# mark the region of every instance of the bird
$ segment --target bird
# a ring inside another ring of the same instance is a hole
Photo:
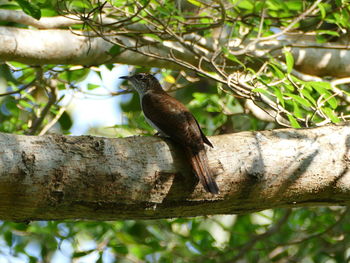
[[[156,77],[148,73],[139,73],[131,76],[123,76],[119,78],[130,81],[133,87],[139,95],[142,110],[146,120],[151,126],[157,130],[159,135],[169,139],[180,146],[183,150],[187,159],[188,159],[193,171],[206,191],[215,195],[219,193],[219,189],[208,164],[208,160],[205,148],[205,144],[211,147],[214,147],[201,129],[196,119],[186,107],[180,102],[168,94],[162,87]]]

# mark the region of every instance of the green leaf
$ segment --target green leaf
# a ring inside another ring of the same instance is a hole
[[[90,1],[84,0],[73,0],[75,1],[71,1],[69,7],[71,9],[83,10],[87,9],[91,9],[92,7],[92,5]]]
[[[109,63],[110,64],[106,64],[104,65],[107,69],[111,71],[114,67],[114,65]]]
[[[297,102],[300,104],[304,105],[306,107],[311,107],[311,106],[310,102],[306,99],[294,94],[288,93],[286,93],[284,94],[292,98]]]
[[[90,71],[90,69],[86,68],[82,68],[80,69],[70,70],[63,72],[59,74],[59,77],[70,82],[79,82],[83,80],[89,75]]]
[[[315,107],[317,105],[315,100],[311,95],[307,89],[302,89],[301,92]]]
[[[336,36],[340,36],[338,32],[330,30],[317,30],[317,34],[322,35],[329,35]]]
[[[320,95],[323,95],[323,100],[327,102],[333,109],[336,109],[338,105],[338,102],[336,98],[331,96],[333,95],[325,88],[328,88],[328,85],[321,85],[320,83],[328,84],[331,85],[329,83],[323,82],[314,82],[313,81],[312,86]]]
[[[293,92],[295,89],[294,85],[293,85],[289,83],[285,83],[283,86],[290,91]]]
[[[67,131],[68,130],[72,127],[73,123],[73,122],[69,114],[65,111],[61,116],[58,121],[62,129]]]
[[[188,2],[196,6],[201,7],[202,5],[203,4],[198,1],[194,0],[187,0]]]
[[[332,90],[332,87],[330,83],[328,82],[315,81],[311,81],[309,82],[305,82],[305,85],[309,85],[314,88],[316,89],[319,88],[327,89]]]
[[[77,258],[85,256],[97,250],[93,249],[92,249],[90,250],[78,252],[74,252],[72,256],[73,258]]]
[[[325,7],[323,3],[319,3],[318,6],[319,9],[321,14],[321,18],[324,19],[325,19],[326,15],[326,11]]]
[[[36,263],[41,261],[37,258],[33,256],[29,256],[29,263]]]
[[[280,79],[286,78],[285,77],[285,75],[281,69],[277,65],[270,63],[269,66],[271,69],[273,74]]]
[[[284,53],[286,61],[287,68],[287,72],[290,73],[291,73],[292,70],[294,65],[294,58],[293,56],[289,51],[285,50]]]
[[[290,114],[287,115],[292,127],[295,128],[301,128],[301,127],[295,118]]]
[[[25,0],[15,0],[19,5],[24,12],[25,13],[29,15],[38,20],[41,18],[41,12],[40,8],[36,5]]]
[[[238,59],[237,60],[236,56],[233,55],[229,53],[228,52],[227,57],[228,59],[239,64],[240,65],[244,68],[246,68],[245,64]]]
[[[206,101],[207,99],[207,94],[203,93],[196,92],[192,94],[194,95],[193,96],[197,102],[202,103]]]
[[[328,95],[326,102],[333,108],[331,109],[336,109],[338,106],[338,102],[336,98],[335,97],[331,97],[330,99],[331,94],[329,97]]]
[[[99,253],[99,257],[98,258],[95,262],[96,263],[103,263],[103,251],[100,251]]]
[[[121,47],[118,45],[114,45],[113,48],[112,46],[108,52],[110,54],[114,56],[120,54],[121,52]]]
[[[100,85],[96,84],[88,83],[87,88],[89,90],[93,90],[100,87]]]
[[[338,116],[335,115],[333,110],[327,107],[323,108],[321,108],[323,112],[324,112],[326,116],[330,118],[333,123],[338,123],[340,122],[340,118],[339,120]]]
[[[24,100],[20,100],[19,103],[19,105],[25,108],[29,108],[29,109],[33,107],[30,103]]]
[[[123,254],[124,255],[128,254],[128,248],[122,244],[117,244],[119,245],[113,246],[113,250],[119,254]]]
[[[299,104],[294,101],[293,102],[293,113],[295,117],[302,118],[303,116],[303,114],[299,106]]]
[[[280,89],[276,87],[273,87],[275,96],[276,96],[279,101],[284,108],[285,106],[285,102],[283,96],[283,95]]]
[[[249,10],[254,8],[254,5],[250,2],[252,1],[246,0],[242,0],[244,1],[238,1],[238,7],[240,8],[247,9]]]
[[[245,64],[243,63],[238,59],[237,58],[237,57],[230,53],[230,51],[225,47],[223,47],[222,50],[225,54],[228,59],[232,61],[237,63],[243,67],[246,68]]]
[[[12,232],[8,231],[7,230],[4,234],[4,237],[3,238],[5,239],[6,243],[9,247],[11,247],[13,243],[13,236]]]

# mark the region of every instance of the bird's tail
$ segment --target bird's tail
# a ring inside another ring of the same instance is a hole
[[[207,156],[205,150],[206,149],[201,150],[198,152],[193,152],[191,149],[187,148],[186,150],[186,154],[188,158],[190,161],[192,168],[194,172],[205,189],[207,191],[213,194],[217,194],[219,193],[219,189],[215,181],[212,176],[212,174],[209,167]]]

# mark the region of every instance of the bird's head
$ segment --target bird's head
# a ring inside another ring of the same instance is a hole
[[[159,82],[153,75],[146,73],[140,73],[130,76],[123,76],[119,78],[124,79],[125,79],[131,82],[133,86],[139,94],[144,95],[147,91],[152,90],[162,90],[161,86]]]

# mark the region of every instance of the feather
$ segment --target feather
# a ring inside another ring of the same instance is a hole
[[[193,170],[195,174],[198,178],[200,182],[203,186],[205,190],[213,194],[217,194],[219,193],[219,189],[215,181],[212,176],[210,169],[208,165],[208,161],[205,150],[204,149],[198,152],[194,152],[189,148],[185,148],[187,158],[189,159]]]

